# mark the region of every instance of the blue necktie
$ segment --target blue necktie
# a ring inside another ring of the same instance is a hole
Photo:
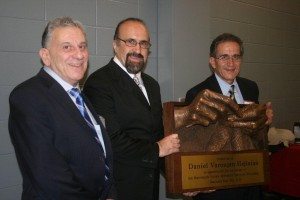
[[[85,120],[91,128],[95,131],[95,129],[90,117],[89,116],[85,107],[84,106],[84,101],[80,93],[79,89],[75,88],[73,88],[68,92],[75,98],[76,101],[76,105],[79,110],[81,114],[84,118]]]
[[[94,136],[96,140],[99,144],[103,153],[104,153],[102,146],[98,138],[97,133],[91,120],[84,105],[84,101],[80,93],[79,89],[75,88],[72,88],[69,92],[75,99],[76,105],[79,110],[81,114],[84,118],[87,123],[94,131]],[[110,170],[107,164],[106,163],[106,158],[105,160],[105,182],[107,182],[110,175]]]

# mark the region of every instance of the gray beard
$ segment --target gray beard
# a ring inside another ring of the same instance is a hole
[[[129,52],[126,56],[125,65],[126,70],[130,73],[132,74],[136,74],[140,72],[144,69],[145,65],[145,64],[144,60],[143,60],[144,57],[140,54],[138,54],[134,52],[130,53]],[[143,59],[141,61],[137,63],[135,63],[131,62],[128,58],[129,56],[133,55],[134,55],[139,57]]]
[[[128,72],[132,74],[136,74],[140,72],[144,69],[145,63],[144,65],[144,61],[142,61],[136,64],[131,62],[127,59],[126,60],[125,67]]]

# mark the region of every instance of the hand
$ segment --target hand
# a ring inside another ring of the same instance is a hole
[[[239,109],[236,115],[234,114],[228,115],[228,125],[232,127],[239,128],[244,128],[250,130],[255,130],[253,131],[263,128],[265,125],[267,120],[266,111],[267,107],[266,104],[249,104]]]
[[[177,107],[174,112],[175,122],[175,130],[184,126],[186,127],[198,124],[205,126],[207,126],[211,123],[216,122],[219,117],[226,114],[229,111],[236,113],[239,108],[238,104],[236,104],[233,100],[226,96],[213,92],[209,90],[204,90],[198,94],[196,98],[194,99],[190,105],[182,107]]]
[[[180,145],[180,141],[178,137],[178,134],[172,134],[165,137],[159,141],[157,143],[159,147],[159,157],[163,157],[171,154],[177,152],[179,152]]]

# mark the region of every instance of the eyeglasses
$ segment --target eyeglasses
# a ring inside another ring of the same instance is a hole
[[[240,62],[242,60],[242,56],[238,54],[232,55],[234,56],[229,56],[228,54],[225,54],[221,55],[217,57],[214,57],[217,59],[223,62],[229,62],[227,61],[232,60],[234,62]]]
[[[151,43],[148,43],[150,42],[144,40],[139,42],[138,42],[134,39],[130,39],[132,38],[126,40],[120,39],[122,38],[116,38],[119,40],[125,43],[125,45],[129,47],[133,47],[137,46],[138,43],[139,45],[140,47],[144,49],[149,49],[151,47]]]

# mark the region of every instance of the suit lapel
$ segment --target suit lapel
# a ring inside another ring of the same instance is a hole
[[[131,79],[131,83],[130,83],[132,90],[132,92],[142,104],[145,104],[143,105],[149,107],[149,104],[141,89],[139,87],[133,80],[134,79]],[[150,96],[148,91],[149,91],[145,83],[143,79],[144,85],[145,86],[148,96],[149,99],[149,95]]]
[[[112,155],[109,153],[112,152],[110,140],[106,131],[106,129],[103,124],[99,118],[98,114],[97,113],[94,109],[92,105],[86,96],[82,93],[82,96],[84,100],[86,105],[90,111],[99,126],[100,126],[101,130],[102,137],[103,139],[106,152],[106,164],[108,164],[109,168],[113,169],[112,168]]]
[[[99,118],[98,114],[97,114],[92,105],[86,96],[82,93],[82,96],[86,105],[96,121],[99,126],[100,126],[102,135],[104,142],[106,148],[109,144],[110,145],[108,142],[109,138],[107,137],[106,130],[103,124]]]
[[[129,95],[132,94],[145,106],[149,107],[150,110],[150,108],[149,104],[146,98],[143,93],[139,87],[129,75],[123,70],[112,60],[111,61],[111,66],[112,72],[113,82],[117,84],[117,87],[122,88],[123,91]],[[147,83],[144,82],[144,78],[143,80],[144,84],[149,97],[148,89],[146,85]]]
[[[218,82],[214,74],[213,75],[209,77],[209,83],[208,81],[209,85],[209,89],[211,89],[211,90],[216,92],[222,94],[222,92],[221,87],[220,87]]]
[[[256,102],[258,101],[254,99],[255,94],[254,94],[248,86],[247,83],[246,83],[239,77],[237,77],[236,80],[242,95],[243,99],[246,101],[252,101]]]
[[[150,82],[149,83],[149,79],[145,78],[145,75],[142,73],[141,75],[144,85],[146,89],[149,101],[149,103],[147,101],[145,97],[144,98],[146,101],[147,105],[151,107],[152,104],[153,106],[153,98],[155,95],[153,92],[153,88]],[[150,105],[148,104],[150,103]]]
[[[42,78],[43,79],[43,83],[45,83],[48,90],[47,92],[48,92],[55,102],[61,106],[65,113],[68,113],[70,117],[69,118],[68,120],[75,120],[75,123],[84,128],[82,132],[83,134],[87,134],[87,137],[90,137],[91,141],[93,141],[96,146],[99,146],[98,142],[94,139],[92,129],[89,127],[85,120],[80,113],[78,109],[70,97],[60,84],[58,83],[42,69],[39,73],[38,76]],[[112,156],[111,151],[112,153],[111,145],[107,134],[105,129],[103,125],[97,116],[97,115],[88,99],[83,95],[84,100],[87,106],[94,117],[94,118],[99,125],[100,125],[105,146],[106,150],[106,159],[110,168],[112,168]],[[99,155],[102,155],[103,151],[102,152],[101,148],[96,148]]]
[[[44,81],[48,86],[48,92],[53,100],[59,105],[61,105],[61,106],[65,113],[69,114],[70,118],[68,119],[73,120],[75,120],[77,124],[81,124],[84,128],[90,131],[92,131],[92,130],[88,125],[85,120],[80,113],[78,109],[70,97],[61,85],[58,83],[49,75],[43,70],[41,70],[39,74],[44,80]]]

